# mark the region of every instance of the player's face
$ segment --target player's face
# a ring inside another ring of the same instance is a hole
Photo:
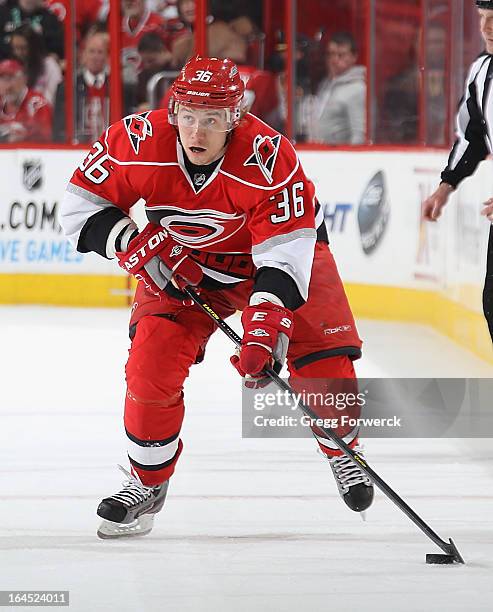
[[[484,40],[486,45],[486,49],[489,54],[493,53],[493,10],[489,9],[478,9],[478,11],[480,22],[480,28],[481,34]]]
[[[226,109],[217,108],[199,109],[180,105],[177,118],[180,139],[189,160],[193,163],[199,165],[207,165],[219,159],[224,153],[228,128],[227,113]]]

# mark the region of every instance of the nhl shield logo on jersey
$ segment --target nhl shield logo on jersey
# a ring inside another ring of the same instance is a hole
[[[134,151],[138,155],[140,147],[140,143],[153,134],[152,125],[147,118],[150,112],[148,111],[141,114],[132,115],[125,117],[124,121],[125,127]]]
[[[195,186],[199,187],[201,186],[205,183],[206,179],[206,175],[203,173],[195,173],[193,177],[193,181]]]
[[[32,191],[38,189],[42,186],[42,165],[41,160],[28,160],[24,161],[23,166],[23,172],[22,181],[24,186],[28,191]]]
[[[174,245],[170,253],[170,257],[175,257],[181,255],[181,254],[183,250],[183,246],[181,245]]]
[[[263,136],[259,134],[255,138],[253,144],[253,154],[244,162],[244,166],[249,166],[254,165],[258,166],[269,185],[273,183],[273,172],[277,157],[281,140],[281,136],[279,135],[273,137],[267,136]]]

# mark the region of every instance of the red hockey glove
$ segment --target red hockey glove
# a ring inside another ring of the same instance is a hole
[[[242,377],[262,378],[261,374],[265,367],[273,366],[276,372],[280,371],[285,360],[293,328],[293,313],[288,309],[269,302],[263,302],[258,305],[245,308],[242,315],[242,323],[244,331],[240,352],[231,357],[231,362]]]
[[[203,274],[200,267],[189,255],[191,251],[188,247],[178,244],[168,233],[164,228],[149,223],[141,233],[132,240],[127,251],[116,253],[120,266],[128,273],[133,275],[144,283],[149,290],[158,295],[172,281],[175,286],[181,289],[188,285],[197,285],[202,280]]]

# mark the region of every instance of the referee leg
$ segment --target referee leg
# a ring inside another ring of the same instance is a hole
[[[483,310],[488,326],[490,335],[493,343],[493,224],[490,228],[487,256],[487,266],[485,282],[483,292]]]

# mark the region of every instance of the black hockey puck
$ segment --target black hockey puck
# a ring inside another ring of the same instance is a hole
[[[454,555],[442,554],[426,554],[426,564],[453,564],[455,560]]]

